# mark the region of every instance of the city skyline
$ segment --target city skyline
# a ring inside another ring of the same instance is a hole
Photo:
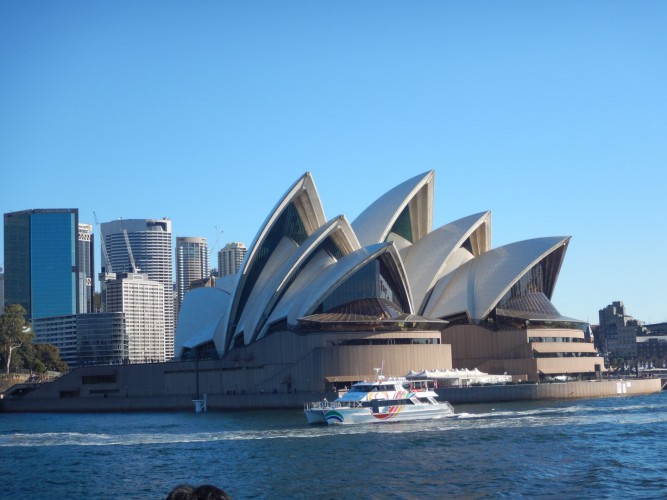
[[[81,223],[95,224],[94,211],[102,222],[138,218],[170,218],[174,237],[205,237],[213,260],[227,242],[253,243],[254,232],[284,190],[307,170],[314,173],[328,220],[344,212],[351,220],[388,188],[421,173],[435,168],[434,227],[474,212],[491,210],[494,246],[541,236],[572,236],[552,301],[562,314],[597,324],[599,310],[614,301],[623,300],[629,315],[653,324],[667,319],[662,283],[667,282],[667,270],[661,254],[667,237],[659,228],[663,187],[667,185],[666,160],[667,69],[662,56],[667,48],[667,6],[660,2],[630,3],[589,2],[584,5],[535,5],[527,2],[405,5],[394,3],[351,5],[289,3],[287,7],[264,2],[254,7],[203,2],[195,9],[169,1],[158,7],[127,2],[104,5],[68,1],[35,9],[17,2],[0,6],[0,70],[6,76],[0,84],[0,209],[4,213],[31,209],[77,207]],[[96,264],[100,262],[99,227],[94,225]]]

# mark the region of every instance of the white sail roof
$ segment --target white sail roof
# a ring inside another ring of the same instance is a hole
[[[491,250],[467,262],[440,280],[435,287],[424,310],[424,316],[434,318],[444,318],[466,313],[472,320],[480,320],[487,316],[492,309],[511,287],[528,271],[537,263],[551,253],[568,245],[569,237],[548,237],[528,240],[511,244]]]
[[[395,224],[406,208],[410,211],[404,216],[409,218],[411,236],[410,242],[414,243],[423,237],[431,230],[432,222],[434,171],[429,171],[402,183],[379,198],[355,219],[352,225],[361,245],[365,246],[390,240],[390,232],[395,228]]]
[[[261,273],[263,267],[269,259],[268,254],[272,253],[280,242],[272,241],[283,236],[288,230],[292,229],[291,222],[286,224],[282,217],[292,208],[296,213],[296,217],[308,236],[319,228],[326,220],[323,208],[311,174],[307,172],[291,186],[267,217],[249,249],[239,274],[238,282],[229,307],[228,316],[231,328],[235,332],[240,332],[236,327],[245,306],[245,302],[256,284],[256,280]],[[285,223],[283,228],[277,225],[281,220]],[[228,338],[226,350],[232,338]]]
[[[261,281],[253,290],[244,310],[241,320],[237,328],[243,328],[245,332],[245,339],[246,345],[258,338],[259,330],[269,316],[277,301],[289,285],[292,278],[313,254],[329,238],[336,240],[339,250],[344,253],[348,253],[359,248],[359,244],[349,224],[344,216],[339,216],[325,224],[317,230],[299,247],[293,248],[279,260],[280,265],[272,266],[267,265],[262,273]]]
[[[298,318],[309,315],[329,294],[358,270],[372,260],[383,256],[388,257],[387,264],[392,265],[399,275],[403,276],[403,282],[396,284],[402,287],[402,291],[408,304],[409,309],[408,313],[412,313],[412,303],[406,284],[405,273],[395,246],[391,242],[364,247],[342,258],[334,265],[328,267],[323,274],[306,286],[288,314],[288,324],[296,326]]]
[[[431,231],[433,204],[434,172],[430,171],[407,180],[377,199],[350,225],[343,215],[327,222],[311,173],[306,173],[291,186],[266,218],[249,249],[241,270],[237,275],[219,279],[215,289],[196,289],[187,294],[180,313],[176,335],[176,349],[195,348],[213,340],[220,355],[224,355],[235,345],[252,343],[262,338],[273,328],[295,328],[300,318],[310,315],[328,298],[327,307],[332,307],[330,294],[344,290],[343,286],[358,271],[377,259],[380,263],[377,269],[389,280],[398,306],[405,314],[418,314],[428,319],[437,319],[463,315],[476,321],[484,319],[515,284],[539,262],[543,273],[545,301],[550,299],[570,237],[538,238],[491,249],[491,214],[487,211],[462,218]]]
[[[192,348],[202,343],[213,340],[216,328],[230,300],[230,294],[218,288],[205,287],[190,290],[184,295],[184,299],[181,305],[180,313],[175,335],[174,353],[179,356],[183,348]]]
[[[419,314],[424,306],[424,300],[440,278],[463,263],[480,255],[490,249],[490,223],[491,215],[488,211],[460,219],[441,227],[425,236],[417,242],[400,251],[406,269],[416,309]]]

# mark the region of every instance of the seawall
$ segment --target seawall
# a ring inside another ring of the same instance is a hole
[[[468,388],[441,388],[437,390],[441,399],[448,401],[454,405],[459,404],[530,400],[561,399],[572,399],[640,395],[660,392],[662,388],[661,379],[638,379],[634,380],[611,380],[540,384],[528,384],[472,387]],[[67,395],[63,397],[52,391],[45,391],[44,397],[34,397],[38,394],[27,394],[22,397],[9,397],[0,400],[0,411],[9,412],[114,412],[137,411],[194,411],[193,395],[184,394],[122,394],[98,392],[84,395]],[[254,410],[267,409],[301,409],[304,403],[326,398],[331,401],[337,397],[336,393],[308,392],[293,392],[233,394],[207,393],[208,410],[213,411]]]
[[[589,381],[540,384],[529,384],[484,386],[465,388],[451,388],[437,389],[441,399],[446,400],[453,404],[553,399],[573,399],[637,395],[654,393],[662,391],[662,379],[634,379],[622,380],[613,380]]]

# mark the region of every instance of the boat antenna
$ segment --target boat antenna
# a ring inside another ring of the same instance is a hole
[[[379,380],[384,379],[383,372],[384,361],[382,361],[382,364],[380,368],[374,368],[374,370],[376,373],[376,379]]]

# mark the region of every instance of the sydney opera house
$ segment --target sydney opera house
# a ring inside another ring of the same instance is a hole
[[[551,300],[570,237],[543,237],[491,248],[491,212],[476,213],[433,230],[434,174],[433,170],[403,182],[370,204],[351,224],[343,214],[327,220],[311,173],[304,174],[284,194],[259,229],[238,274],[218,280],[214,288],[198,288],[186,293],[176,330],[175,353],[179,359],[217,359],[224,387],[314,391],[346,384],[372,376],[374,368],[383,367],[385,375],[402,375],[412,370],[466,368],[531,380],[567,374],[591,378],[605,368],[586,332],[587,323],[560,315]]]

